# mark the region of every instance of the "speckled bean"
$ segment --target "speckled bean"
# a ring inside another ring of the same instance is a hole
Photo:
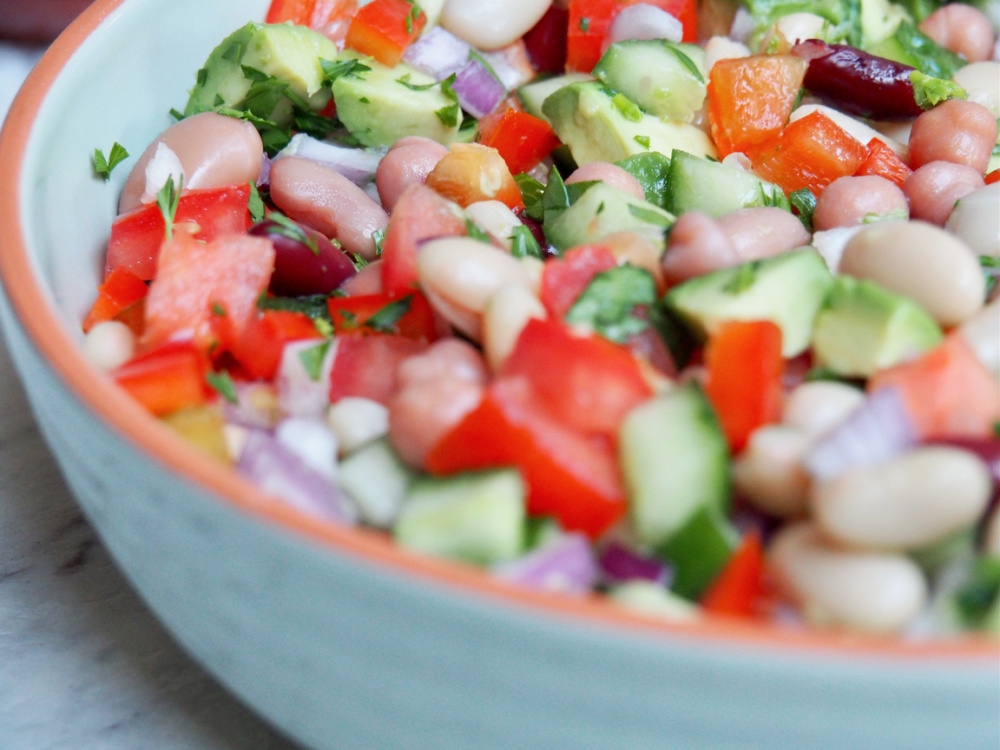
[[[522,36],[538,22],[552,4],[552,0],[446,0],[440,19],[441,26],[473,46],[485,50],[498,49],[514,42]]]
[[[698,211],[687,211],[678,218],[671,231],[667,249],[661,260],[661,266],[667,283],[671,285],[680,283],[690,278],[723,268],[739,264],[742,260],[729,236],[711,216]]]
[[[799,220],[789,211],[775,207],[750,207],[731,212],[716,219],[717,224],[728,234],[741,262],[771,257],[810,243],[810,235]]]
[[[425,182],[427,176],[442,157],[449,152],[447,147],[431,139],[418,136],[408,136],[397,141],[380,161],[376,170],[376,186],[382,205],[387,211],[391,211],[402,192],[411,184]]]
[[[873,175],[839,177],[823,190],[818,199],[813,215],[813,227],[819,231],[837,227],[861,225],[873,217],[898,216],[905,219],[909,214],[909,206],[906,196],[900,187],[884,177]]]
[[[992,480],[988,469],[981,459],[968,451],[946,446],[916,447],[881,464],[849,470],[833,478],[813,485],[810,503],[817,525],[827,536],[845,544],[872,549],[910,551],[925,547],[973,524],[985,511],[992,489]]]
[[[926,222],[911,221],[874,224],[864,229],[848,241],[840,266],[841,272],[859,278],[870,279],[888,289],[913,298],[941,325],[947,327],[961,323],[979,310],[985,295],[985,282],[977,256],[961,241],[946,231]]]
[[[927,583],[917,564],[903,554],[840,548],[824,540],[812,522],[802,522],[784,527],[773,537],[768,556],[769,568],[781,592],[796,602],[807,620],[818,625],[887,634],[901,631],[921,612],[928,599]]]
[[[997,120],[986,107],[976,103],[959,99],[948,99],[917,117],[911,129],[908,147],[909,164],[914,169],[933,161],[942,160],[970,166],[981,175],[985,172],[991,153],[997,142]]]
[[[924,164],[907,177],[902,189],[909,202],[911,218],[924,220],[941,226],[945,225],[957,202],[972,192],[985,185],[982,175],[970,166],[939,160]]]

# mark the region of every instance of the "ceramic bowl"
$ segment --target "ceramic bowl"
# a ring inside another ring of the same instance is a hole
[[[720,620],[687,627],[645,619],[600,603],[514,590],[475,571],[402,552],[377,534],[322,525],[282,506],[182,443],[88,366],[81,352],[80,322],[98,284],[105,245],[126,170],[117,170],[109,183],[93,177],[89,160],[93,151],[118,141],[137,153],[172,121],[168,109],[182,106],[195,72],[221,38],[250,19],[262,19],[269,0],[98,0],[52,46],[19,96],[4,129],[0,149],[0,271],[6,296],[0,310],[7,339],[44,434],[88,517],[129,580],[185,648],[238,696],[274,724],[310,748],[542,749],[745,748],[996,748],[1000,699],[1000,656],[995,645],[979,642],[911,645],[865,638],[791,632]]]

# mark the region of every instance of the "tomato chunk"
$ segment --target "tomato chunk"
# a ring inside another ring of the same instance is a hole
[[[248,378],[253,379],[272,380],[277,373],[285,346],[290,342],[322,337],[312,319],[301,313],[282,310],[265,310],[255,319],[247,325],[242,333],[228,347]]]
[[[397,386],[396,368],[407,358],[424,350],[427,342],[397,334],[375,334],[345,333],[336,338],[336,347],[330,379],[330,402],[334,403],[344,397],[353,396],[367,398],[387,405]]]
[[[549,315],[558,320],[562,320],[592,279],[599,273],[616,267],[617,261],[610,249],[602,245],[581,245],[566,251],[560,258],[550,259],[545,263],[542,273],[540,298]]]
[[[184,408],[201,405],[210,399],[212,390],[205,379],[210,368],[207,357],[190,342],[169,342],[132,359],[111,373],[113,380],[155,416],[164,416]]]
[[[515,175],[529,171],[550,154],[560,143],[550,124],[528,113],[511,108],[507,108],[486,116],[480,120],[478,142],[486,146],[496,149],[506,164],[511,174]]]
[[[722,571],[710,585],[702,597],[700,602],[706,611],[718,614],[746,617],[753,617],[757,612],[757,605],[764,592],[763,580],[764,562],[763,546],[760,533],[754,529],[745,534],[740,544]]]
[[[363,6],[355,13],[348,29],[345,42],[347,46],[365,55],[369,55],[388,67],[393,67],[398,63],[409,44],[418,37],[426,24],[427,17],[418,4],[404,0],[373,0]]]
[[[143,299],[149,291],[146,283],[122,265],[112,271],[98,289],[98,296],[83,323],[83,331],[87,332],[96,324],[114,319],[128,308]]]
[[[328,306],[336,333],[356,332],[363,333],[397,333],[410,338],[430,341],[437,338],[436,321],[434,311],[423,294],[415,290],[403,296],[393,297],[385,293],[329,298]]]

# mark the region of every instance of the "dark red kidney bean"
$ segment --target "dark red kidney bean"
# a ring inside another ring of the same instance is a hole
[[[539,72],[563,72],[566,60],[567,31],[569,14],[567,8],[554,3],[549,8],[536,25],[523,36],[527,56]]]
[[[295,225],[302,233],[302,240],[292,237],[296,232],[272,220],[265,220],[252,227],[249,234],[270,238],[275,248],[275,267],[269,286],[269,291],[278,296],[298,296],[330,293],[356,274],[355,266],[345,253],[320,233],[300,225]]]
[[[847,45],[831,44],[815,39],[797,43],[791,52],[809,62],[803,84],[808,91],[826,103],[848,114],[882,120],[904,120],[919,116],[923,111],[916,102],[910,76],[915,69],[894,61],[872,55]]]

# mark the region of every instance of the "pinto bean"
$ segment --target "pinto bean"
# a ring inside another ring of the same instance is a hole
[[[844,226],[862,225],[868,217],[881,217],[898,214],[905,219],[909,213],[909,205],[905,194],[896,184],[882,177],[873,175],[839,177],[823,190],[818,199],[813,215],[813,226],[819,231]]]
[[[633,195],[641,200],[645,200],[645,192],[638,180],[623,168],[608,162],[597,161],[588,163],[579,167],[565,179],[565,183],[570,184],[582,182],[601,181],[613,187]]]
[[[470,44],[482,50],[494,50],[507,46],[521,37],[539,21],[551,5],[553,0],[449,0],[445,3],[440,20],[441,26]]]
[[[397,141],[380,161],[376,170],[376,187],[383,206],[387,211],[391,211],[399,197],[408,186],[415,183],[423,183],[436,164],[448,151],[447,147],[431,139],[419,136],[407,136]]]
[[[204,112],[181,120],[166,130],[150,144],[134,166],[125,183],[119,201],[119,213],[124,213],[139,206],[146,188],[146,168],[161,143],[167,146],[179,159],[184,175],[183,187],[191,189],[220,187],[256,181],[260,175],[263,158],[263,145],[257,130],[252,124],[213,112]]]
[[[728,235],[742,262],[775,256],[809,243],[810,235],[799,220],[788,211],[775,207],[752,207],[740,209],[718,218],[717,223]]]
[[[942,160],[970,166],[981,175],[985,172],[993,149],[997,142],[998,128],[996,119],[986,107],[978,103],[957,99],[949,99],[922,114],[914,120],[909,139],[909,161],[912,168],[916,169],[933,161]]]
[[[276,206],[291,218],[340,241],[345,250],[371,260],[377,256],[373,233],[388,226],[388,217],[385,211],[360,188],[331,168],[300,157],[285,157],[274,161],[270,174],[270,195]]]
[[[978,9],[964,3],[950,3],[937,9],[921,21],[918,28],[937,43],[971,62],[987,61],[991,56],[995,39],[991,20]]]
[[[966,196],[985,185],[982,175],[973,168],[966,165],[939,160],[930,162],[920,167],[907,177],[902,189],[909,202],[911,218],[924,220],[940,226],[946,223],[957,203]]]
[[[727,232],[722,229],[717,222],[708,215],[698,211],[687,211],[679,217],[671,229],[667,249],[660,262],[667,285],[674,285],[708,272],[739,264],[741,258]]]

